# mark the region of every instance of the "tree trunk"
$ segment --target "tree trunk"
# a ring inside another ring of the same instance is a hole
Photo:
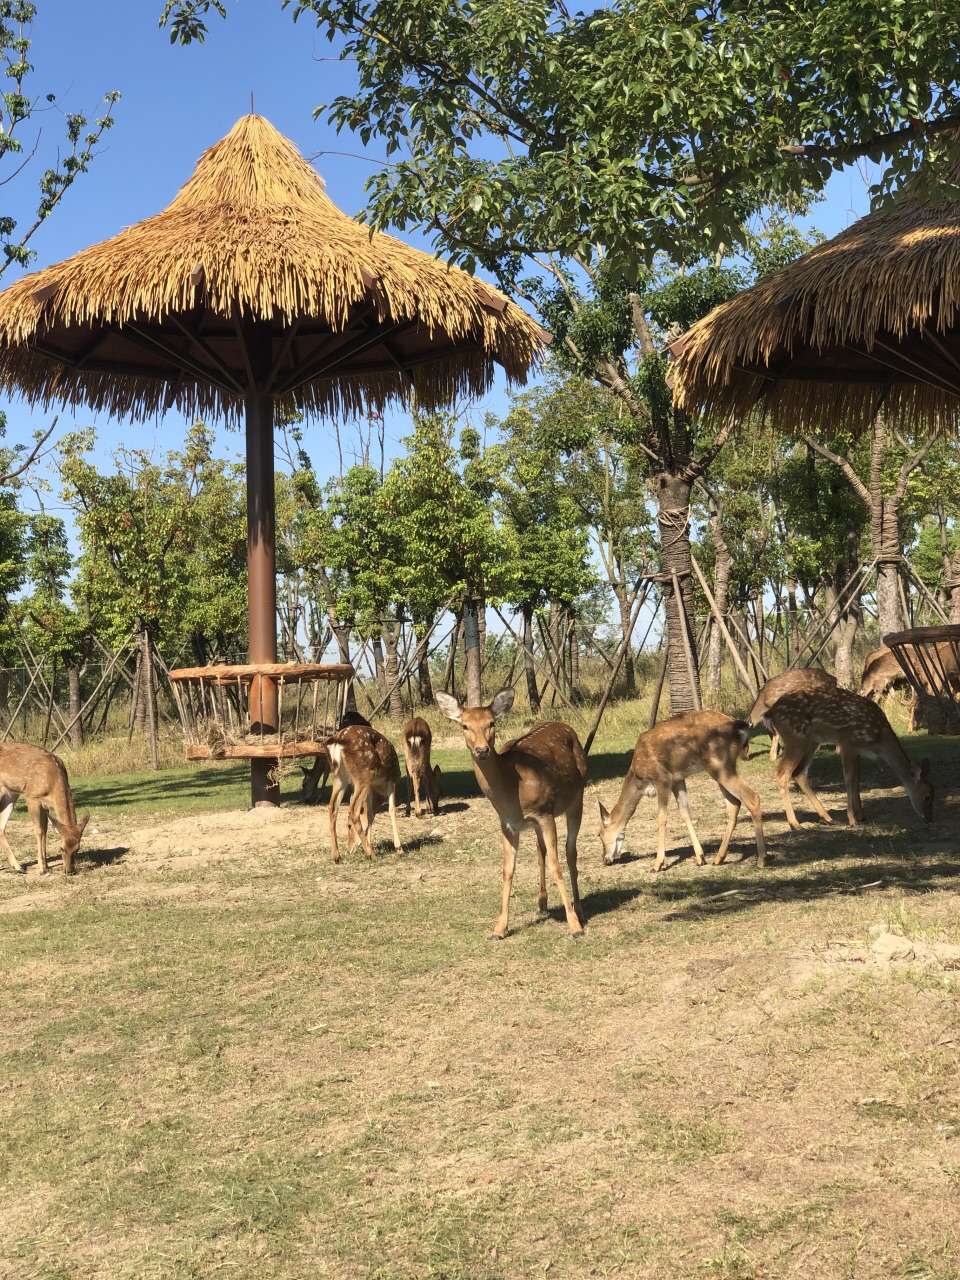
[[[667,622],[668,662],[671,714],[695,710],[700,703],[700,691],[694,625],[695,618],[689,528],[691,481],[682,475],[664,471],[657,476],[658,523],[663,571],[670,576],[664,583],[664,600]],[[676,575],[679,591],[679,597],[674,589],[672,574]],[[688,662],[688,644],[692,660]]]
[[[419,699],[422,706],[428,706],[432,704],[434,699],[429,663],[429,637],[436,617],[430,617],[424,621],[422,636],[418,639],[413,664],[416,669],[419,689]]]
[[[392,718],[398,721],[402,720],[404,712],[399,674],[398,649],[400,633],[400,623],[384,619],[381,623],[381,633],[384,652],[384,677],[385,687],[381,694],[383,697],[389,689],[389,713]]]
[[[152,639],[148,630],[145,627],[141,634],[142,657],[141,666],[141,687],[143,700],[145,704],[146,722],[151,754],[151,767],[155,770],[159,769],[157,730],[157,710],[154,684]]]
[[[523,629],[523,656],[529,703],[532,712],[538,713],[540,709],[540,696],[537,688],[535,667],[533,657],[532,606],[528,601],[522,605]]]
[[[466,703],[467,707],[478,707],[482,705],[481,677],[482,657],[478,611],[478,600],[464,596],[463,609],[466,686],[467,684]]]
[[[871,535],[873,554],[877,561],[877,578],[876,597],[881,641],[886,634],[903,630],[905,626],[900,599],[901,546],[900,527],[900,500],[893,496],[884,497],[878,489],[872,492]]]
[[[946,585],[949,597],[950,606],[949,611],[949,620],[951,624],[960,624],[960,548],[957,549],[951,562],[950,573]]]
[[[723,535],[721,514],[711,501],[710,507],[709,530],[715,553],[715,578],[713,593],[718,612],[726,623],[730,579],[733,567],[733,560]],[[725,642],[716,618],[711,617],[706,667],[706,684],[708,689],[718,694],[721,686],[722,659]]]
[[[449,651],[443,679],[443,689],[452,696],[456,696],[455,687],[455,664],[462,622],[462,612],[458,610],[455,615],[454,627],[451,635]]]
[[[630,632],[630,624],[632,611],[626,588],[623,584],[619,584],[614,587],[620,613],[621,641],[626,647],[622,668],[625,684],[624,694],[627,699],[634,699],[637,695],[636,674]]]
[[[384,666],[384,655],[382,642],[379,635],[374,635],[371,639],[371,649],[373,654],[375,673],[375,678],[379,699],[383,699],[386,694],[386,678]]]
[[[82,704],[81,693],[81,668],[72,664],[67,670],[68,674],[68,722],[72,726],[69,733],[71,744],[75,749],[83,746],[83,728],[80,713]]]
[[[576,616],[571,608],[567,608],[567,615],[568,625],[567,640],[569,658],[570,700],[576,706],[580,706],[583,701],[583,695],[580,685],[580,652],[576,621]]]

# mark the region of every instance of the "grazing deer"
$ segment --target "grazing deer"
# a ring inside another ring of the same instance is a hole
[[[869,654],[865,662],[859,692],[860,696],[874,698],[878,701],[893,688],[907,687],[910,691],[910,717],[908,731],[912,732],[915,726],[918,707],[918,701],[912,684],[893,652],[885,645]],[[930,697],[939,689],[956,689],[960,683],[957,656],[953,645],[948,641],[938,643],[925,654],[927,665],[917,662],[914,667],[914,674],[920,688]]]
[[[909,685],[905,672],[890,648],[884,645],[869,654],[865,660],[859,690],[859,696],[878,700],[891,689]]]
[[[728,804],[728,821],[714,864],[723,864],[742,803],[747,805],[755,827],[758,867],[765,866],[766,848],[759,797],[737,774],[737,761],[745,755],[750,733],[749,725],[717,711],[701,710],[678,714],[640,734],[618,800],[610,813],[598,800],[604,863],[610,866],[620,854],[627,825],[643,796],[656,796],[658,803],[658,841],[654,871],[661,870],[666,860],[665,835],[669,799],[672,792],[690,835],[697,865],[704,865],[704,854],[693,825],[685,781],[690,775],[705,770],[717,784]]]
[[[544,915],[547,909],[546,874],[547,866],[560,892],[570,933],[575,936],[583,933],[583,914],[579,898],[576,842],[582,818],[583,792],[587,774],[586,758],[575,731],[563,722],[539,723],[520,738],[506,743],[498,754],[495,745],[495,721],[511,709],[515,695],[512,687],[500,691],[488,707],[462,708],[455,698],[441,692],[435,696],[443,714],[461,725],[480,788],[496,810],[502,829],[503,861],[501,906],[490,937],[500,941],[507,935],[509,903],[521,831],[532,829],[536,834],[539,858],[539,914]],[[568,897],[557,853],[557,817],[566,815],[566,855],[572,897]]]
[[[332,767],[336,770],[328,809],[330,836],[334,862],[341,862],[336,832],[337,815],[344,792],[352,786],[353,790],[348,813],[348,828],[351,840],[350,851],[361,843],[368,858],[376,858],[368,836],[375,817],[384,802],[388,803],[396,852],[403,853],[397,825],[396,808],[396,791],[400,778],[399,760],[392,744],[381,734],[370,726],[352,725],[338,731],[326,743]]]
[[[331,762],[326,747],[322,746],[315,758],[313,766],[308,769],[301,766],[303,774],[301,799],[304,804],[318,803],[320,790],[324,786],[331,771]],[[369,726],[369,721],[356,711],[346,711],[339,719],[338,730],[353,725]]]
[[[747,722],[752,728],[763,720],[767,710],[784,694],[816,688],[836,688],[836,678],[817,668],[794,668],[768,680],[761,689],[753,706],[747,716]],[[776,732],[767,726],[771,734],[770,760],[777,760],[779,738]]]
[[[19,873],[25,870],[14,854],[5,834],[6,825],[20,794],[25,798],[37,838],[39,871],[42,876],[47,873],[46,841],[48,821],[52,821],[59,834],[64,874],[74,874],[74,861],[89,814],[78,823],[65,765],[60,758],[38,747],[23,743],[0,744],[0,843],[12,868]]]
[[[931,821],[934,790],[928,778],[929,765],[925,758],[919,766],[910,761],[880,707],[866,698],[840,688],[786,694],[767,711],[765,719],[780,735],[785,752],[775,771],[789,825],[800,830],[788,790],[793,780],[826,822],[833,822],[809,784],[808,770],[820,743],[835,743],[839,746],[847,794],[847,818],[851,826],[864,819],[859,787],[859,756],[866,755],[884,758],[904,786],[916,812],[925,821]]]
[[[420,717],[413,717],[404,727],[402,734],[402,744],[407,774],[406,805],[406,816],[410,817],[411,805],[411,781],[414,795],[415,812],[417,817],[421,817],[421,789],[424,794],[424,805],[434,817],[439,813],[439,800],[442,794],[440,765],[431,766],[430,756],[432,741],[432,732],[426,721]]]

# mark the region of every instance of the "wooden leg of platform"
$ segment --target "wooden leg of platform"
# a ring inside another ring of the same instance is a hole
[[[252,759],[251,764],[251,793],[252,807],[277,807],[280,802],[280,786],[276,780],[276,769],[278,761],[274,759]]]

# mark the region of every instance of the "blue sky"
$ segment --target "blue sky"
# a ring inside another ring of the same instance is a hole
[[[30,58],[36,69],[26,89],[35,97],[56,93],[64,109],[94,116],[103,93],[116,89],[123,95],[114,110],[116,122],[93,163],[31,243],[38,256],[31,270],[54,263],[164,208],[190,174],[200,154],[228,131],[253,105],[317,164],[331,198],[347,212],[355,213],[364,205],[363,185],[380,153],[373,147],[364,159],[362,144],[352,135],[337,136],[322,117],[314,121],[313,108],[351,87],[351,66],[337,61],[331,47],[306,20],[295,25],[276,0],[227,0],[228,21],[212,18],[206,44],[180,48],[157,25],[163,0],[39,0]],[[58,428],[95,426],[104,454],[123,444],[163,450],[181,444],[185,423],[175,415],[147,425],[62,413]],[[32,174],[41,172],[63,133],[54,110],[39,115],[39,148],[31,167],[0,189],[0,210],[26,221],[37,196]],[[856,171],[838,176],[831,185],[829,202],[816,210],[816,223],[831,235],[866,210],[866,186]],[[8,443],[25,441],[52,416],[8,402]],[[318,468],[335,467],[335,440],[329,424],[310,423],[306,441]],[[474,411],[479,421],[484,408],[503,412],[507,398],[501,385]],[[387,419],[387,450],[407,428],[402,414]],[[224,450],[240,447],[241,439],[217,427]],[[19,274],[13,265],[3,276],[4,287]],[[38,129],[23,134],[27,151]],[[8,176],[14,167],[9,156],[0,179]]]

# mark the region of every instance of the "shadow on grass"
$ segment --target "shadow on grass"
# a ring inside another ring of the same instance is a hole
[[[129,852],[129,846],[119,846],[111,848],[94,848],[82,850],[78,857],[79,862],[92,864],[92,867],[99,868],[112,865],[122,860]]]

